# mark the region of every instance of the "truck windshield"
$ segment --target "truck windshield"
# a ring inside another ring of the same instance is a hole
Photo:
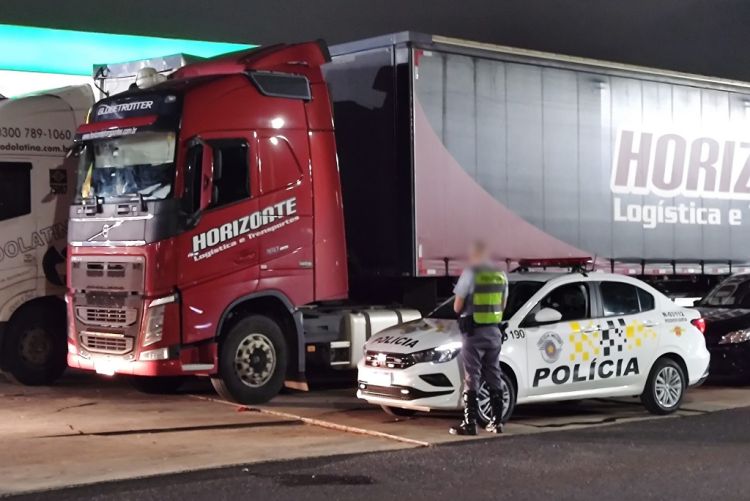
[[[129,136],[95,141],[86,145],[79,153],[78,193],[79,200],[94,197],[109,199],[140,197],[146,200],[162,200],[172,196],[175,170],[174,163],[176,134],[172,132],[144,132]]]
[[[544,284],[544,282],[536,281],[518,281],[509,283],[508,299],[505,310],[503,313],[503,320],[509,320]],[[453,309],[454,295],[449,298],[434,309],[431,313],[427,315],[427,318],[444,319],[456,319],[457,316]]]
[[[741,279],[733,278],[725,281],[714,288],[697,306],[743,308],[750,308],[750,279]]]

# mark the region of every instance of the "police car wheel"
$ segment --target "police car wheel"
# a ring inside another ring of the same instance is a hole
[[[385,405],[381,405],[382,410],[387,414],[396,417],[410,417],[415,415],[417,411],[413,409],[407,409],[396,407],[389,406]]]
[[[275,321],[268,317],[260,315],[252,315],[239,320],[229,331],[220,343],[218,375],[212,377],[212,384],[219,395],[228,400],[244,404],[257,404],[266,402],[278,394],[283,385],[287,366],[287,346],[281,329]]]
[[[641,398],[642,402],[648,411],[654,414],[663,415],[672,413],[679,409],[687,385],[685,375],[681,367],[674,361],[668,358],[661,358],[656,361],[651,371],[645,388]]]
[[[516,396],[515,388],[510,378],[504,372],[502,376],[503,390],[503,415],[502,422],[505,423],[509,420],[515,408]],[[488,424],[492,416],[489,394],[489,388],[483,380],[477,395],[479,411],[478,412],[478,420],[483,425]]]

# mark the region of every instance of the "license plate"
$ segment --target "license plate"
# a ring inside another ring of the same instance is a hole
[[[110,376],[114,375],[119,365],[119,361],[114,359],[98,359],[94,360],[94,368],[96,373],[103,375]]]
[[[392,380],[392,374],[388,372],[382,371],[370,371],[367,375],[367,383],[376,386],[385,386],[383,387],[391,386]]]

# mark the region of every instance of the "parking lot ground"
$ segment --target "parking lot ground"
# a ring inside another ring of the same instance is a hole
[[[440,413],[421,414],[407,419],[397,419],[355,398],[350,386],[336,388],[330,385],[305,393],[285,393],[267,405],[248,407],[221,401],[204,381],[191,383],[182,394],[169,396],[140,394],[121,381],[72,373],[57,386],[46,388],[28,388],[0,381],[0,495],[99,482],[197,470],[232,465],[423,447],[468,439],[449,435],[446,429],[458,419],[458,414]],[[599,400],[518,407],[503,437],[605,425],[654,418],[643,409],[637,399]],[[687,416],[750,405],[750,388],[706,386],[689,391],[680,415]],[[482,432],[475,440],[497,438]]]

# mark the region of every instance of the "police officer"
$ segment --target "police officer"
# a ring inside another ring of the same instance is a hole
[[[499,326],[507,300],[508,282],[504,272],[492,265],[486,243],[477,240],[469,248],[469,265],[463,272],[454,289],[455,296],[454,309],[459,316],[459,327],[461,331],[463,344],[461,355],[465,373],[464,390],[464,420],[458,425],[450,429],[451,434],[462,435],[477,435],[476,424],[478,412],[477,393],[483,376],[490,392],[490,402],[493,416],[485,430],[494,433],[502,433],[503,427],[501,420],[503,413],[501,370],[499,362],[502,342],[502,334]]]

